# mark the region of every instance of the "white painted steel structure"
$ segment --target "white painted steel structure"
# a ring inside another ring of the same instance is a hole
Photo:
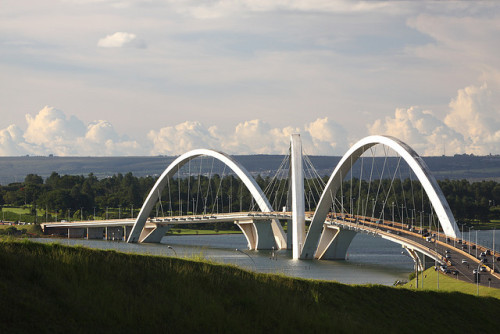
[[[262,212],[270,212],[274,211],[262,190],[247,170],[232,158],[224,153],[208,149],[195,149],[180,156],[169,165],[156,182],[145,201],[137,218],[127,241],[131,243],[148,241],[148,238],[152,240],[164,235],[168,226],[161,227],[151,230],[145,229],[145,223],[151,211],[159,199],[159,195],[167,184],[168,179],[174,175],[180,168],[191,160],[200,156],[210,156],[222,162],[234,172],[241,180],[250,192],[256,203]],[[276,242],[278,248],[286,248],[286,237],[282,227],[277,220],[270,220],[267,224],[262,222],[254,223],[251,219],[246,224],[239,222],[238,224],[247,238],[250,250],[260,244],[266,244],[262,247],[272,247],[267,245]],[[259,242],[259,229],[265,230],[273,235],[275,240],[268,240]],[[270,228],[265,226],[270,224]]]
[[[394,150],[406,161],[421,183],[436,213],[445,234],[455,238],[460,236],[460,232],[454,218],[450,208],[437,182],[427,166],[420,156],[410,147],[401,141],[395,138],[387,136],[370,136],[362,139],[352,146],[337,165],[328,182],[325,188],[318,204],[308,231],[301,254],[300,258],[305,259],[315,257],[319,241],[324,228],[324,223],[326,219],[337,191],[340,187],[343,179],[348,173],[352,166],[360,157],[363,153],[375,145],[380,144],[387,146]],[[342,238],[342,233],[337,233],[331,238]],[[330,244],[335,240],[330,238],[329,242]]]
[[[299,134],[292,134],[290,137],[291,148],[290,146],[291,158],[290,156],[291,161],[290,165],[291,171],[291,191],[292,195],[291,199],[292,203],[292,247],[293,259],[297,259],[300,257],[300,253],[305,237],[305,206],[304,185],[304,181],[302,163],[302,146],[300,136]]]

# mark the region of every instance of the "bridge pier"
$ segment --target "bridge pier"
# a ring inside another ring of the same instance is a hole
[[[338,260],[345,260],[346,256],[347,250],[357,232],[352,230],[342,229],[339,227],[325,224],[318,245],[317,249],[313,257],[317,259]],[[305,257],[308,258],[310,254],[304,254]]]
[[[235,224],[240,228],[248,242],[248,246],[249,250],[273,249],[274,247],[276,250],[276,242],[274,233],[271,225],[272,221],[270,220],[246,220],[244,221],[235,221]]]
[[[161,240],[170,229],[172,225],[153,225],[149,226],[147,224],[141,232],[140,237],[140,242],[143,243],[160,243]]]

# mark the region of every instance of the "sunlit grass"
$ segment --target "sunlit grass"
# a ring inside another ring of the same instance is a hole
[[[474,295],[477,295],[477,284],[465,282],[456,278],[453,278],[438,271],[435,271],[434,268],[430,268],[425,271],[424,270],[423,289],[435,291],[458,292]],[[500,299],[500,289],[486,287],[479,285],[479,295],[482,296],[494,297]],[[404,286],[407,288],[416,288],[416,279],[413,279]],[[422,275],[419,275],[419,290],[422,286],[422,280],[421,282]],[[438,284],[438,274],[439,276],[439,287]]]

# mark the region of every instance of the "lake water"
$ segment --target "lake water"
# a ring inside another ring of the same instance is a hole
[[[125,252],[166,256],[193,257],[202,257],[216,262],[231,263],[246,269],[267,273],[281,273],[288,276],[328,280],[352,284],[362,284],[367,283],[391,285],[398,280],[407,280],[409,274],[413,269],[413,261],[407,256],[401,254],[402,250],[401,246],[390,242],[381,238],[359,233],[353,240],[348,252],[348,260],[342,261],[293,260],[291,250],[276,251],[274,259],[271,259],[271,251],[248,251],[245,237],[241,234],[219,235],[195,235],[167,236],[163,238],[161,244],[129,244],[124,242],[97,240],[37,238],[33,241],[46,242],[55,242],[72,245],[80,245],[92,248],[109,249]]]
[[[336,281],[351,284],[362,284],[369,283],[376,284],[391,285],[398,280],[407,281],[409,273],[413,271],[413,262],[406,253],[402,254],[401,246],[383,239],[362,233],[358,233],[349,247],[347,261],[292,260],[291,250],[276,251],[274,259],[271,258],[271,251],[248,251],[246,239],[242,234],[218,235],[170,235],[163,238],[161,244],[129,244],[124,242],[97,240],[40,238],[33,240],[41,242],[55,242],[72,245],[81,245],[93,248],[106,249],[113,249],[117,251],[164,256],[195,257],[202,257],[216,262],[231,263],[246,269],[267,273],[282,273],[289,276]],[[493,241],[493,231],[478,231],[478,242],[491,248]],[[495,250],[500,250],[500,231],[495,231]],[[475,241],[476,233],[471,232],[471,241]],[[464,232],[464,239],[468,241],[468,234]]]

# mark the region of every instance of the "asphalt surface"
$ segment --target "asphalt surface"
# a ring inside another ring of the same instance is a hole
[[[357,220],[347,216],[343,218],[338,216],[335,218],[343,223],[347,223],[354,227],[362,228],[363,226],[371,228],[400,239],[403,238],[419,244],[423,248],[436,252],[448,261],[446,270],[439,265],[435,268],[450,277],[471,283],[476,283],[474,270],[479,270],[478,274],[480,285],[500,289],[500,275],[498,272],[500,269],[500,254],[493,255],[490,249],[490,255],[481,256],[481,253],[486,253],[487,249],[482,246],[467,242],[466,240],[460,241],[458,239],[448,238],[442,233],[436,234],[435,230],[430,233],[430,238],[423,237],[420,233],[420,229],[415,226],[412,232],[408,225],[399,223],[368,218],[358,217],[357,224],[353,223]],[[489,267],[491,271],[482,271],[486,269],[481,267]],[[492,275],[493,267],[493,263],[496,275]],[[423,233],[427,232],[424,228]]]

